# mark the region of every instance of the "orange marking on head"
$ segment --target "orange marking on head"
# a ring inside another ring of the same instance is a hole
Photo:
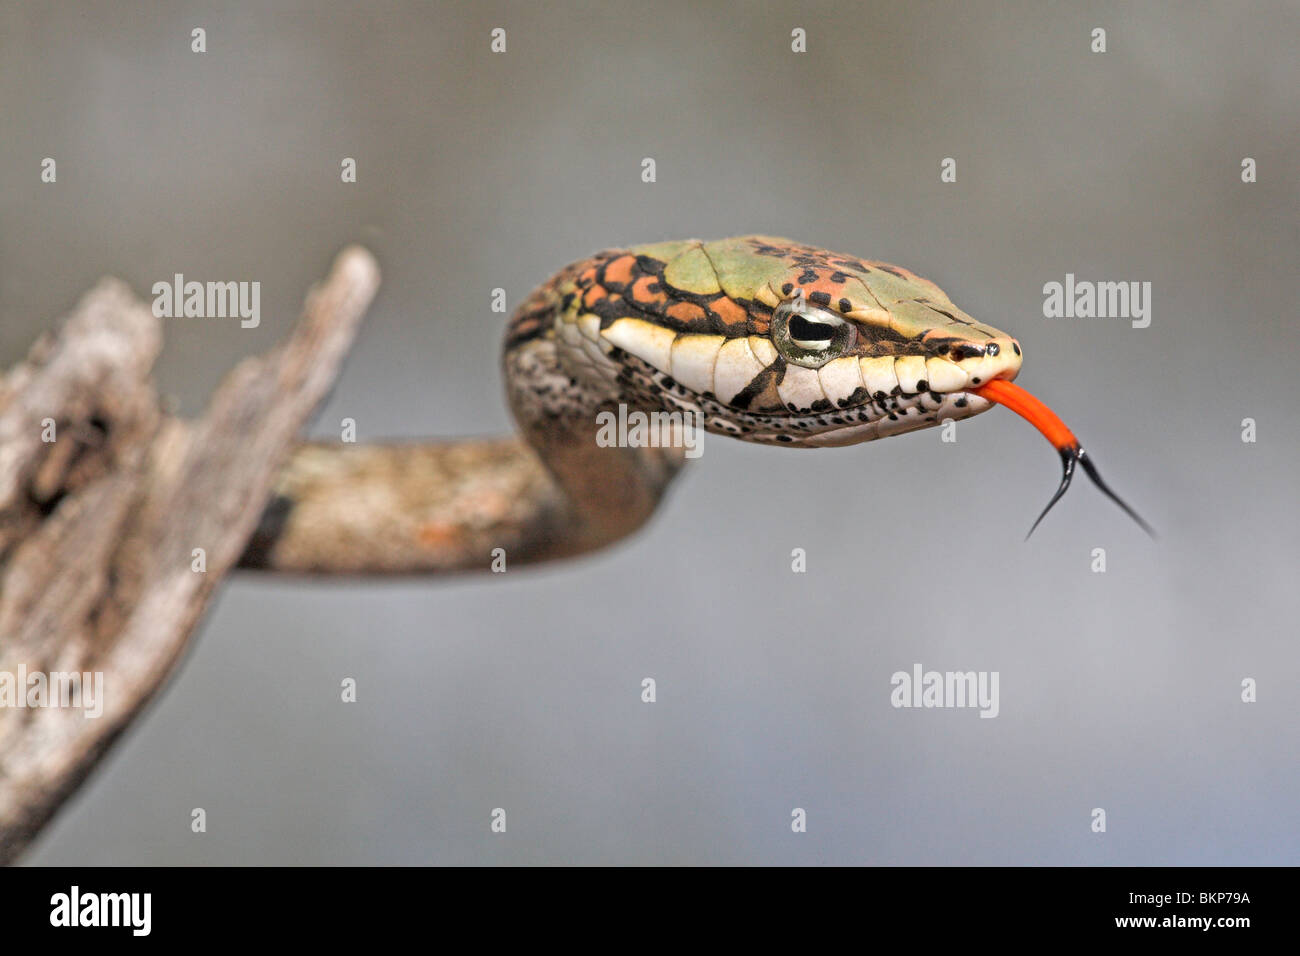
[[[636,263],[635,257],[628,255],[617,258],[605,266],[605,280],[613,285],[625,286],[632,281],[634,267]]]
[[[632,286],[632,296],[635,301],[642,304],[661,303],[667,301],[667,297],[660,286],[658,291],[651,290],[649,286],[658,284],[658,277],[650,275],[640,277]]]
[[[813,282],[798,282],[795,287],[802,289],[806,298],[818,291],[829,295],[832,303],[836,302],[844,293],[844,284],[836,283],[829,278],[830,274],[820,270],[818,276]]]
[[[745,309],[729,298],[724,296],[709,303],[709,307],[721,320],[726,326],[740,328],[745,327],[749,316]]]
[[[593,307],[596,302],[606,297],[607,292],[603,286],[598,285],[594,285],[584,293],[583,300],[583,305],[589,309]]]
[[[695,303],[680,301],[671,305],[667,311],[668,316],[678,321],[689,322],[705,319],[705,311]]]

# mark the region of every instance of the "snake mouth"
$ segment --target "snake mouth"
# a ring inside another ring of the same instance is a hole
[[[1000,348],[998,342],[988,344],[959,342],[937,354],[893,356],[852,356],[835,361],[848,364],[846,371],[837,371],[833,362],[814,370],[791,365],[781,368],[773,389],[785,406],[738,410],[733,405],[720,409],[714,430],[764,444],[802,448],[846,446],[959,421],[987,411],[996,403],[979,390],[993,380],[1012,380],[1021,370],[1019,346]],[[861,385],[849,395],[839,381],[845,373],[860,377]],[[820,396],[832,394],[838,385],[841,399],[834,403]],[[729,414],[734,420],[730,426],[724,420]]]
[[[848,349],[818,363],[792,359],[790,343],[755,334],[731,337],[676,332],[639,319],[621,318],[605,329],[590,331],[601,339],[595,370],[617,380],[618,389],[650,407],[701,412],[706,430],[754,442],[787,447],[817,447],[849,445],[965,419],[993,407],[976,389],[994,379],[1013,379],[1020,369],[1021,351],[1018,342],[998,330],[971,322],[960,322],[954,310],[951,324],[933,327],[901,342],[878,334],[880,326],[863,324],[847,341]],[[564,352],[575,378],[586,374],[583,357],[573,347]],[[584,345],[582,329],[565,327],[560,338],[563,343]],[[806,339],[810,329],[793,329]]]
[[[925,355],[885,356],[858,356],[864,386],[838,408],[798,407],[787,400],[785,411],[770,414],[768,433],[756,435],[753,440],[798,447],[844,446],[962,420],[989,410],[996,402],[981,392],[992,381],[1010,381],[1020,373],[1022,354],[1019,343],[1008,335],[981,342],[951,339],[927,343]],[[825,372],[786,368],[785,374],[807,379],[814,374],[825,376]]]
[[[858,404],[818,413],[790,412],[762,416],[755,420],[751,433],[738,436],[762,443],[804,448],[847,446],[927,428],[971,417],[993,407],[993,402],[971,391],[961,389],[948,392],[934,390],[870,397]]]

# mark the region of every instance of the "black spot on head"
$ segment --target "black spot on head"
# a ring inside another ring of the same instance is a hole
[[[793,439],[788,435],[783,434],[776,436],[778,441],[787,442],[793,441]]]
[[[954,403],[956,407],[963,408],[967,406],[967,399],[963,397],[958,399]]]
[[[840,298],[838,305],[840,312],[845,313],[851,311],[851,301],[847,298]]]
[[[794,287],[792,283],[785,283],[782,287],[783,294],[788,295],[792,292]]]
[[[808,300],[819,307],[827,307],[830,303],[830,297],[829,293],[823,292],[814,292],[808,295]]]
[[[981,383],[981,381],[980,377],[974,377],[972,380],[973,384],[977,385]]]
[[[731,399],[730,404],[733,408],[744,410],[749,409],[755,398],[763,392],[772,382],[779,384],[783,378],[786,367],[785,361],[778,356],[775,362],[763,370],[744,388]]]

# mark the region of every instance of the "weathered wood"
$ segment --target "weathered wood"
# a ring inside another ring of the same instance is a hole
[[[88,717],[85,706],[19,706],[0,689],[0,862],[18,855],[168,677],[220,579],[238,561],[271,493],[273,482],[307,417],[330,387],[378,284],[378,269],[369,253],[353,247],[339,255],[327,280],[309,295],[302,317],[287,343],[266,356],[241,363],[223,382],[201,420],[190,427],[163,414],[148,374],[161,346],[161,322],[120,283],[107,279],[85,297],[58,334],[41,339],[25,362],[0,381],[0,680],[26,702],[29,686],[17,686],[18,674],[103,674],[102,715]],[[55,421],[57,440],[42,441],[43,423]],[[203,549],[207,569],[195,571],[195,549]]]

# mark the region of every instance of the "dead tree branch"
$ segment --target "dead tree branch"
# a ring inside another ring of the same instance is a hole
[[[149,376],[163,337],[160,321],[119,282],[105,279],[80,302],[59,333],[38,341],[26,361],[0,380],[0,863],[13,860],[79,784],[108,747],[158,690],[176,664],[220,579],[238,561],[270,495],[272,485],[303,424],[332,383],[378,285],[378,268],[369,253],[354,247],[340,254],[325,282],[309,295],[302,317],[288,341],[264,357],[244,361],[229,374],[198,423],[185,424],[164,414]],[[102,673],[102,700],[91,705],[96,679]]]

